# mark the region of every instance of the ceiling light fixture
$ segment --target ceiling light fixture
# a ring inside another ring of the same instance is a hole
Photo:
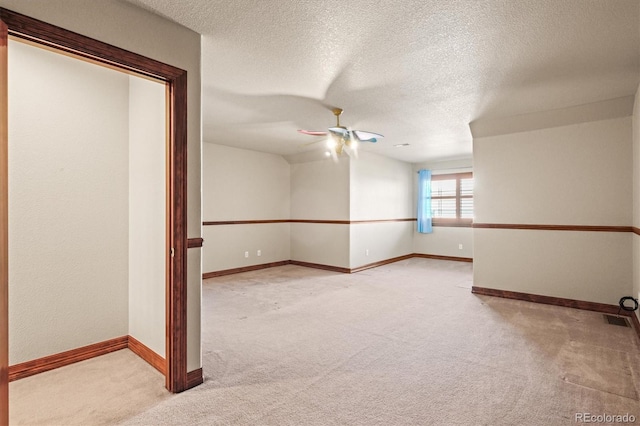
[[[343,111],[341,108],[333,108],[332,111],[336,119],[336,126],[328,128],[328,132],[321,131],[298,130],[300,133],[313,136],[329,136],[326,140],[326,145],[329,150],[329,155],[335,158],[344,152],[351,157],[357,158],[358,148],[361,142],[365,142],[376,143],[383,135],[376,133],[358,130],[352,130],[340,124],[340,116]]]

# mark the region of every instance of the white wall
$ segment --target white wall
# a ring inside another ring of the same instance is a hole
[[[203,152],[204,221],[228,221],[290,219],[293,223],[228,225],[205,226],[204,271],[209,272],[291,259],[297,261],[347,268],[353,268],[413,253],[415,221],[349,223],[303,223],[294,221],[367,221],[415,218],[414,171],[411,164],[364,152],[355,160],[342,156],[337,163],[324,157],[320,160],[297,158],[290,166],[279,156],[206,143]],[[432,239],[432,254],[461,255],[457,248],[461,240],[465,246],[465,254],[471,251],[471,229],[451,228],[456,237],[447,239],[438,238],[443,232]],[[449,240],[455,241],[456,252],[450,254],[446,245]],[[262,251],[262,258],[255,257],[258,249]],[[244,258],[244,251],[249,251],[249,258]],[[470,160],[464,160],[466,168],[470,165]]]
[[[413,228],[413,253],[443,256],[473,258],[473,229],[470,227],[451,227],[438,225],[433,227],[433,232],[428,234],[421,233],[417,232],[417,226]],[[447,161],[418,163],[413,165],[413,216],[417,215],[418,171],[421,169],[431,170],[433,175],[468,172],[472,172],[472,158]]]
[[[291,164],[291,219],[317,220],[350,220],[350,164],[349,159],[343,156],[336,162],[326,158],[318,161]]]
[[[342,156],[338,162],[325,159],[318,161],[291,164],[291,219],[314,220],[333,220],[348,221],[350,217],[350,166],[349,159]],[[292,260],[349,268],[350,262],[349,235],[349,224],[337,224],[291,223],[291,256]]]
[[[349,225],[335,224],[326,224],[322,223],[318,224],[308,223],[291,223],[291,259],[297,261],[333,266],[341,268],[350,268],[350,232]]]
[[[512,223],[630,226],[632,214],[632,166],[631,117],[624,117],[493,137],[476,139],[474,150],[475,188],[477,197],[475,201],[475,222]]]
[[[207,244],[203,249],[203,269],[204,273],[289,260],[290,256],[290,223],[275,223],[270,224],[219,225],[211,226],[204,226],[204,238]],[[245,252],[249,252],[249,257],[244,257]]]
[[[281,156],[214,144],[204,143],[203,148],[203,221],[288,220],[290,212],[290,166]],[[290,223],[266,223],[260,224],[212,225],[203,227],[205,243],[203,250],[203,272],[210,272],[246,266],[289,260],[291,255],[290,244]],[[249,258],[244,257],[245,250],[249,252]],[[259,249],[262,256],[256,256]]]
[[[203,144],[203,185],[206,189],[203,198],[203,217],[205,221],[251,220],[268,219],[288,219],[290,208],[289,164],[279,155],[265,153],[208,143]]]
[[[475,229],[474,238],[475,249],[474,268],[474,286],[483,287],[617,305],[619,298],[631,294],[631,276],[632,258],[631,235],[625,233],[555,231],[488,229]]]
[[[632,218],[632,154],[631,117],[622,117],[474,139],[475,223],[629,226]],[[613,304],[621,297],[630,293],[632,281],[632,246],[630,233],[604,232],[485,229],[476,229],[474,233],[474,285],[484,287]]]
[[[201,38],[199,34],[166,19],[119,0],[102,0],[97,2],[81,0],[61,0],[53,2],[48,0],[0,0],[0,6],[4,7],[122,48],[186,70],[188,74],[188,173],[187,216],[188,238],[201,237],[201,155],[200,95],[201,91],[200,76],[200,50]],[[188,294],[187,365],[189,372],[201,367],[200,332],[201,274],[199,249],[189,249],[188,254],[187,276]]]
[[[390,222],[351,224],[350,229],[350,266],[352,269],[369,264],[406,255],[412,254],[412,244],[413,230],[415,226],[414,221],[410,222]]]
[[[420,254],[467,258],[473,258],[473,229],[470,227],[457,227],[433,226],[433,232],[429,234],[418,233],[414,225],[413,230],[413,252]],[[462,244],[462,249],[459,248]]]
[[[411,164],[374,154],[361,152],[358,159],[350,161],[350,217],[351,221],[369,220],[402,219],[415,217],[413,206],[413,172]],[[350,225],[350,267],[355,268],[368,264],[412,253],[413,230],[415,226],[415,220],[406,222],[382,222],[358,223]]]
[[[411,164],[372,153],[361,152],[358,159],[351,160],[350,169],[350,220],[365,220],[411,218],[416,216],[413,210],[414,201],[413,196],[413,172]]]
[[[10,365],[128,334],[128,76],[114,71],[11,40],[9,44],[9,283]]]
[[[166,108],[165,104],[166,88],[164,84],[129,75],[129,250],[129,334],[164,358],[166,345],[165,320],[166,258],[167,252],[166,229]]]

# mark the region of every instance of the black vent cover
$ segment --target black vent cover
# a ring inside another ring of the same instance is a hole
[[[605,320],[606,320],[608,324],[626,327],[630,327],[630,325],[627,319],[623,317],[612,315],[604,314]]]

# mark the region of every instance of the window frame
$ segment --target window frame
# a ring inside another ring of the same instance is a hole
[[[452,180],[456,181],[456,196],[434,196],[432,191],[431,198],[432,202],[437,199],[455,199],[456,203],[456,218],[444,218],[432,217],[432,225],[435,226],[462,227],[471,227],[473,223],[473,218],[461,218],[461,199],[473,199],[475,194],[461,196],[461,180],[466,179],[473,178],[473,172],[461,172],[459,173],[432,174],[431,181]]]

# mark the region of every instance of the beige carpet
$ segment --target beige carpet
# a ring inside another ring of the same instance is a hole
[[[26,378],[10,383],[10,425],[109,425],[143,412],[171,396],[164,387],[164,376],[132,352],[126,349]]]
[[[67,394],[66,400],[81,408],[69,408],[65,417],[57,413],[48,423],[43,413],[34,421],[49,424],[208,425],[550,425],[575,424],[575,413],[634,414],[640,423],[638,388],[640,377],[640,347],[632,329],[606,324],[599,313],[471,295],[472,264],[421,259],[412,259],[350,275],[315,270],[292,265],[206,280],[203,289],[203,360],[206,383],[181,395],[156,394],[154,401],[138,403],[123,391],[118,409],[96,405],[96,396]],[[31,393],[12,384],[12,408]],[[12,422],[30,424],[30,419],[11,412]],[[96,384],[104,392],[112,385],[108,379]],[[83,382],[83,378],[69,372],[70,378]],[[155,384],[149,384],[149,395],[154,395]],[[35,376],[32,385],[40,389]],[[73,371],[74,365],[61,370]]]

